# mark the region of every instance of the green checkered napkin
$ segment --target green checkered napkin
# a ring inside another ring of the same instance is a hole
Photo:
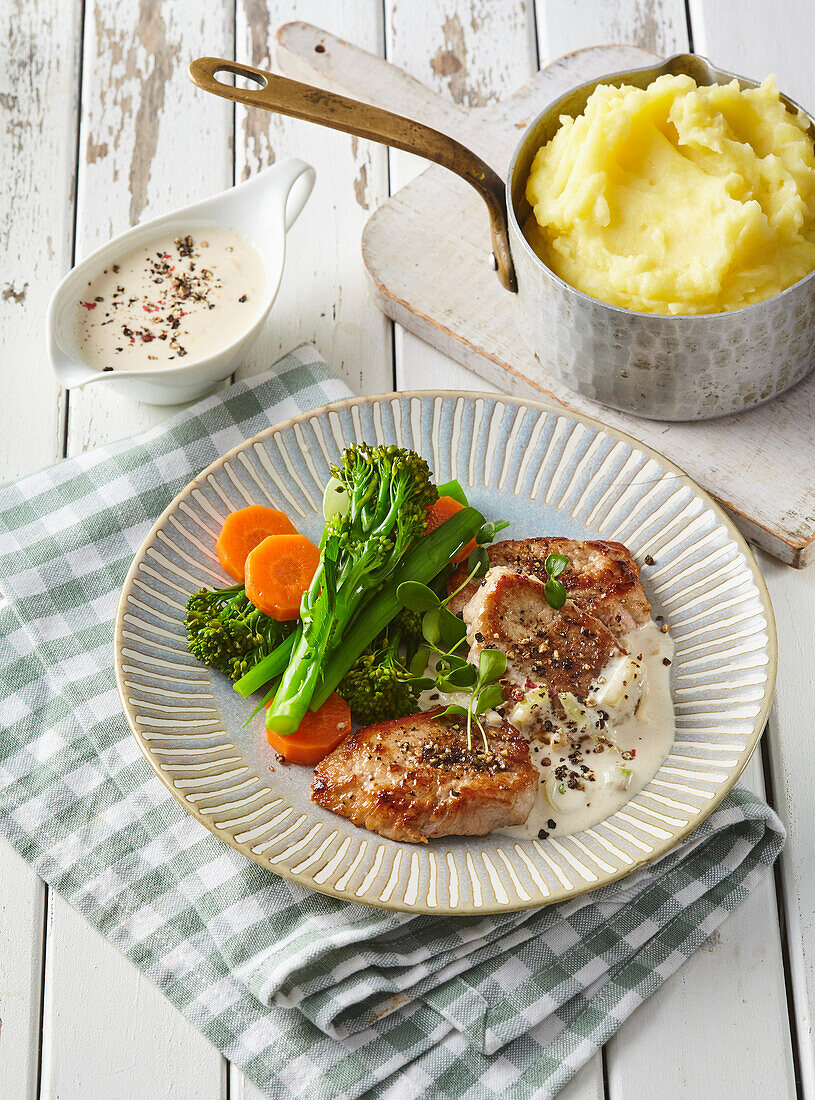
[[[240,441],[283,418],[346,396],[312,348],[302,347],[285,358],[270,373],[219,392],[150,432],[69,460],[0,490],[0,582],[6,602],[0,609],[0,715],[0,830],[44,878],[145,972],[205,1035],[273,1097],[355,1098],[552,1096],[638,1006],[696,949],[767,871],[783,844],[782,828],[770,809],[744,790],[735,790],[680,850],[624,881],[567,904],[522,913],[476,918],[410,917],[312,894],[251,863],[213,837],[170,796],[144,761],[121,713],[112,666],[113,620],[118,593],[134,554],[158,514],[198,471]]]

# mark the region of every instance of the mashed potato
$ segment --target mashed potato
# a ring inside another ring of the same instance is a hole
[[[773,296],[815,269],[815,155],[805,120],[792,115],[780,101],[774,78],[769,76],[759,88],[741,91],[736,80],[725,86],[698,86],[691,77],[664,75],[645,88],[597,86],[579,118],[563,117],[556,136],[535,154],[525,194],[534,211],[523,230],[537,253],[567,283],[604,302],[650,313],[691,314],[732,310]]]

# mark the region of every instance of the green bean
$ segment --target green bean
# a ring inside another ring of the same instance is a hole
[[[415,542],[392,575],[386,587],[380,590],[360,609],[324,668],[321,680],[313,695],[310,707],[312,711],[317,710],[335,689],[345,674],[380,631],[394,618],[401,608],[395,592],[402,581],[415,580],[428,584],[474,536],[485,521],[483,516],[475,509],[468,507],[456,513],[437,528]]]
[[[469,506],[469,502],[457,478],[452,480],[437,486],[437,491],[440,498],[446,496],[450,497],[464,506]]]
[[[247,720],[243,724],[243,728],[248,727],[251,722],[262,709],[264,709],[273,698],[279,682],[276,678],[272,685],[252,712]]]
[[[233,686],[235,691],[246,698],[273,678],[279,676],[287,666],[294,643],[295,637],[300,633],[297,629],[270,653],[245,673]]]

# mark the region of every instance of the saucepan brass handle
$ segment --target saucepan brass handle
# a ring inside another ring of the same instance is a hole
[[[411,119],[362,102],[256,68],[226,59],[204,57],[194,60],[189,67],[190,79],[203,90],[244,104],[307,120],[419,155],[456,173],[476,189],[487,205],[491,224],[492,246],[498,277],[505,288],[515,291],[517,287],[507,233],[507,214],[504,185],[497,173],[472,151],[451,137]],[[237,88],[218,79],[220,73],[230,73],[257,83],[257,89]]]

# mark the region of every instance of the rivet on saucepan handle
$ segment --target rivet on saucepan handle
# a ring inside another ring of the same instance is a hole
[[[486,203],[490,219],[494,267],[503,286],[513,292],[517,290],[515,270],[510,251],[504,183],[493,169],[472,151],[451,137],[411,119],[353,99],[226,59],[204,57],[194,60],[189,67],[190,78],[199,88],[234,101],[314,122],[367,139],[422,156],[454,172],[476,189]],[[252,81],[257,87],[249,89],[235,87],[218,80],[218,73],[230,73]]]

